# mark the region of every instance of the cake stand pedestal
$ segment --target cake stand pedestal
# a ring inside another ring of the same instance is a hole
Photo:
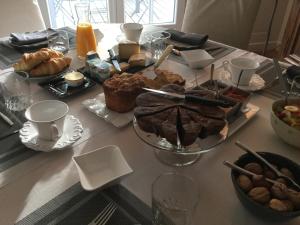
[[[181,167],[190,165],[196,162],[201,158],[202,154],[206,153],[214,149],[218,145],[225,141],[228,135],[228,124],[217,134],[211,135],[204,139],[198,138],[196,140],[192,145],[188,146],[182,146],[178,140],[177,145],[172,144],[165,139],[160,137],[155,134],[145,132],[139,128],[139,127],[135,117],[133,120],[133,126],[137,136],[147,144],[153,147],[155,155],[160,162],[167,165],[177,167]]]

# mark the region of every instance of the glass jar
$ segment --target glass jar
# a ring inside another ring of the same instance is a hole
[[[93,29],[93,28],[90,22],[90,5],[87,3],[80,3],[75,5],[75,8],[78,20],[77,27],[76,36],[76,40],[77,56],[82,59],[84,59],[89,51],[96,51],[97,46],[96,41],[95,35]]]

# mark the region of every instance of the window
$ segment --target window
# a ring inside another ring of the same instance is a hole
[[[47,26],[50,26],[55,28],[67,26],[73,27],[77,24],[77,19],[74,5],[79,2],[86,2],[90,3],[91,13],[90,17],[93,24],[106,23],[114,23],[133,22],[145,24],[155,24],[180,28],[185,6],[185,0],[39,0],[39,4],[45,21]]]

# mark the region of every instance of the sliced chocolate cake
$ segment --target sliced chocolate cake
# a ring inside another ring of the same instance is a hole
[[[172,144],[177,145],[179,140],[181,145],[186,146],[193,144],[198,137],[203,138],[220,132],[226,124],[224,111],[219,107],[187,102],[181,99],[169,98],[151,93],[143,93],[137,97],[136,102],[137,106],[134,111],[135,116],[140,129],[146,132],[154,133],[158,136],[165,138]],[[184,94],[186,90],[181,86],[172,84],[161,87],[161,90],[180,94]],[[188,93],[211,99],[215,97],[209,92],[200,90],[190,92]]]

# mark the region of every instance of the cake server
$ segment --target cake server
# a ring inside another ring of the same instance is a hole
[[[110,56],[111,61],[115,68],[118,72],[121,72],[121,69],[118,61],[114,51],[113,49],[109,49],[108,51]]]
[[[143,88],[144,90],[162,95],[180,99],[190,102],[198,103],[209,106],[215,106],[228,107],[232,106],[232,104],[228,102],[221,100],[208,99],[206,98],[193,95],[189,94],[180,94],[174,93],[158,90],[147,88]]]

